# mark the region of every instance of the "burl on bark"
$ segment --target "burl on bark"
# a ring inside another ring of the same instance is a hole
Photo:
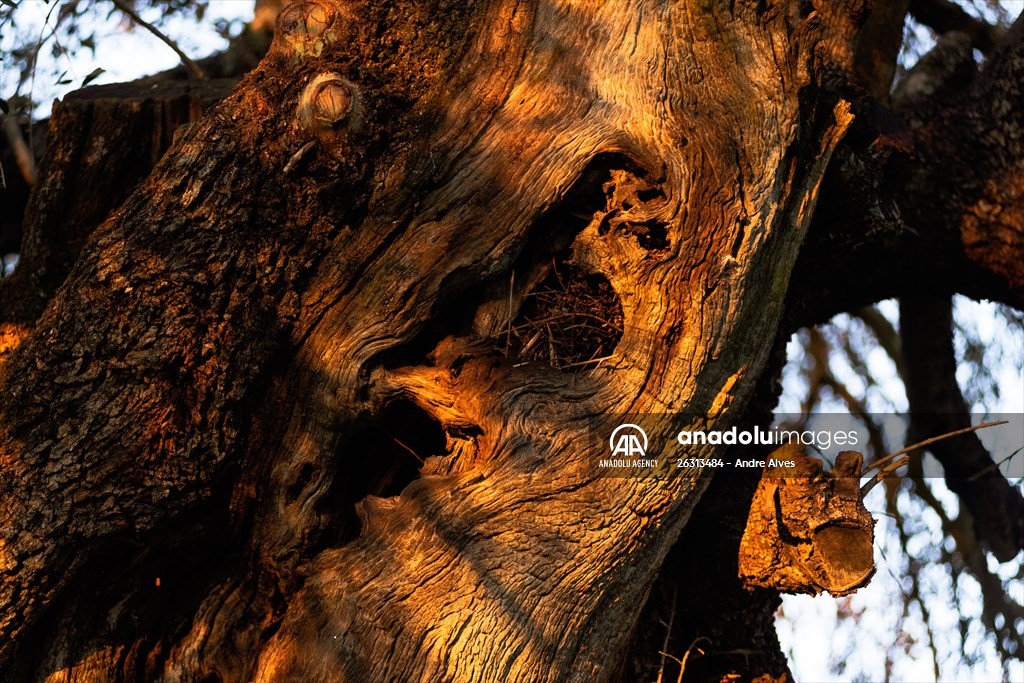
[[[739,574],[746,588],[765,587],[788,593],[806,593],[816,595],[826,591],[835,596],[848,594],[867,584],[874,573],[873,552],[874,520],[863,504],[859,483],[863,455],[852,451],[840,452],[832,471],[826,471],[819,459],[808,457],[801,446],[786,445],[771,454],[774,461],[791,461],[792,467],[772,466],[772,460],[765,469],[754,496],[739,549]]]

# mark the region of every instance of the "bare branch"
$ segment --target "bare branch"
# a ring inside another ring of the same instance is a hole
[[[185,53],[181,49],[176,42],[166,35],[152,24],[144,20],[127,4],[122,0],[111,0],[115,7],[167,45],[178,55],[184,65],[197,80],[207,80],[208,78],[202,68]]]
[[[4,132],[15,156],[16,162],[20,172],[26,183],[30,186],[34,185],[36,178],[36,168],[34,156],[25,140],[14,116],[6,116],[4,122]]]
[[[904,376],[905,372],[902,347],[902,343],[898,333],[894,327],[876,306],[865,306],[854,311],[853,315],[860,319],[874,335],[895,365],[900,376]]]
[[[976,431],[985,428],[1009,423],[1005,421],[989,422],[948,432],[922,440],[879,459],[865,467],[861,475],[875,468],[887,469],[883,466],[897,457],[926,446],[931,445],[952,437]]]

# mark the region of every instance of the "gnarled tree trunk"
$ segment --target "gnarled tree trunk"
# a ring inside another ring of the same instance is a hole
[[[791,276],[829,157],[853,119],[849,104],[825,86],[850,67],[862,7],[842,2],[804,17],[786,3],[510,0],[308,1],[285,6],[270,53],[224,102],[182,132],[147,180],[95,233],[30,334],[0,366],[0,497],[0,670],[15,678],[65,680],[595,680],[620,673],[651,586],[710,478],[694,469],[655,477],[608,477],[596,465],[591,434],[612,427],[614,414],[650,414],[654,443],[682,428],[724,428],[739,421],[772,348]],[[532,357],[511,332],[552,270],[607,306],[603,340],[566,359],[558,327],[544,332],[545,355]],[[782,675],[786,667],[770,657],[747,672]]]

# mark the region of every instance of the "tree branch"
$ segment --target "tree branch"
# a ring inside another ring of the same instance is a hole
[[[4,132],[10,145],[20,172],[26,183],[31,187],[36,181],[36,168],[34,156],[28,145],[14,116],[9,115],[4,117]]]
[[[1003,36],[1004,30],[969,14],[957,4],[948,0],[911,0],[909,4],[910,12],[916,20],[941,34],[957,31],[964,32],[970,37],[972,46],[986,54],[991,52]]]
[[[985,271],[1011,292],[1018,308],[1024,296],[1024,266],[1019,254],[1024,253],[1024,77],[1024,17],[1018,19],[975,80],[949,107],[940,110],[917,134],[918,167],[908,186],[910,192],[905,202],[906,215],[915,215],[921,233],[931,228],[954,240],[972,271]]]
[[[873,97],[882,102],[888,101],[889,93],[896,71],[897,63],[903,41],[903,26],[909,0],[890,0],[886,2],[874,2],[859,36],[854,57],[854,66],[856,75],[863,86]]]
[[[897,331],[894,327],[876,306],[865,306],[854,311],[853,315],[860,319],[874,335],[882,347],[890,357],[896,367],[901,378],[905,377],[906,371],[903,356],[902,341]]]
[[[901,330],[907,374],[905,380],[914,440],[969,427],[971,422],[968,408],[956,380],[956,360],[953,346],[952,307],[950,298],[908,298],[901,300]],[[987,451],[973,432],[953,439],[934,443],[928,447],[943,466],[947,484],[958,496],[973,518],[977,537],[1002,561],[1010,561],[1024,546],[1024,497],[1000,475]],[[974,476],[987,470],[992,473],[982,476]]]
[[[945,82],[929,85],[927,97],[906,98],[900,116],[916,122],[914,131],[899,129],[891,115],[866,97],[856,104],[858,116],[824,179],[814,219],[791,279],[787,313],[791,330],[888,297],[959,292],[975,298],[990,298],[1024,310],[1024,174],[1024,22],[1019,18],[976,79],[966,78],[964,68],[951,63]],[[955,58],[955,39],[940,46]]]
[[[152,24],[144,20],[127,4],[122,0],[111,0],[115,7],[167,45],[176,53],[182,62],[194,77],[199,80],[207,80],[207,76],[203,69],[186,54],[180,48],[176,42],[162,32]]]

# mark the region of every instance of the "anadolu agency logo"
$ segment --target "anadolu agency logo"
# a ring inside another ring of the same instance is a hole
[[[626,423],[618,426],[612,431],[608,441],[608,447],[611,457],[599,460],[598,466],[602,468],[655,468],[659,465],[657,459],[647,459],[646,455],[649,443],[647,434],[640,426],[630,423]]]
[[[609,445],[612,457],[619,456],[628,458],[633,456],[641,458],[645,457],[648,444],[648,438],[646,432],[636,424],[623,424],[614,429],[609,439]]]

